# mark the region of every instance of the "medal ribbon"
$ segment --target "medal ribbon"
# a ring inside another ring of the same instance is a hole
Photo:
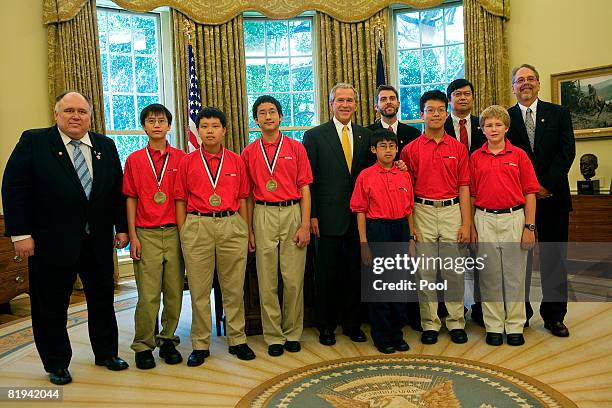
[[[216,172],[214,178],[213,178],[211,170],[202,152],[202,148],[200,148],[200,154],[208,177],[210,181],[213,188],[213,193],[216,189],[216,187],[219,180],[224,160],[224,153],[225,149],[223,147],[222,150],[222,154],[221,159]]]
[[[148,159],[150,163],[153,173],[157,183],[158,189],[160,192],[161,190],[161,184],[166,171],[166,169],[169,159],[169,152],[166,152],[163,167],[162,167],[160,175],[158,176],[148,147],[145,148],[147,155]]]
[[[280,140],[276,148],[273,159],[272,163],[270,163],[264,147],[263,141],[264,140],[260,139],[260,147],[268,169],[271,177],[273,176],[273,172],[276,165],[279,154],[280,153],[283,141],[283,136],[281,133],[280,138]]]

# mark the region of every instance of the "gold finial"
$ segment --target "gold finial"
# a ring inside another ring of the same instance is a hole
[[[187,37],[188,43],[191,44],[191,40],[195,30],[191,23],[188,19],[185,19],[183,23],[183,30],[185,34]]]
[[[379,16],[378,16],[373,19],[372,26],[373,31],[374,29],[376,42],[379,47],[382,47],[384,42],[384,38],[385,24],[384,19]]]

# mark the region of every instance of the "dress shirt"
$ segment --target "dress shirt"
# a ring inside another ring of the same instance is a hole
[[[455,133],[455,138],[459,141],[461,141],[460,136],[460,125],[459,123],[460,119],[465,119],[466,121],[465,126],[467,131],[468,137],[468,151],[470,147],[471,149],[472,144],[471,137],[471,117],[469,113],[465,118],[461,118],[455,115],[451,110],[451,116]]]
[[[519,108],[520,108],[522,116],[524,122],[525,124],[526,118],[526,112],[528,108],[531,108],[532,112],[532,116],[534,121],[534,126],[537,127],[536,118],[537,109],[537,105],[538,99],[536,99],[532,104],[531,106],[525,106],[520,103],[518,103]]]
[[[381,124],[384,129],[389,129],[387,128],[391,127],[395,135],[396,134],[397,136],[397,132],[399,121],[400,120],[396,120],[393,124],[390,125],[385,122],[382,120],[381,119]]]

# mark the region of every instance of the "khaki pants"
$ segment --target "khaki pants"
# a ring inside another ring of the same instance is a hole
[[[481,291],[483,315],[487,332],[512,334],[522,333],[526,317],[524,298],[527,255],[528,251],[521,249],[520,245],[525,219],[523,209],[507,214],[497,214],[487,213],[477,209],[475,213],[475,226],[478,232],[479,244],[478,256],[484,257],[485,268],[479,272],[479,280]]]
[[[301,212],[299,203],[289,207],[271,206],[257,204],[254,209],[253,224],[256,243],[256,260],[264,340],[268,345],[275,344],[283,344],[287,341],[299,341],[303,330],[303,293],[304,273],[306,257],[306,248],[298,248],[293,240],[293,236],[300,226],[301,222]],[[283,300],[282,311],[278,297],[278,274],[279,256],[281,274],[283,286]]]
[[[182,247],[191,296],[192,314],[191,341],[194,350],[208,350],[212,328],[210,299],[214,270],[216,265],[223,298],[223,304],[225,312],[229,346],[246,343],[244,301],[243,296],[248,243],[248,231],[246,221],[237,213],[231,216],[218,218],[188,214],[180,233]]]
[[[181,309],[184,280],[184,267],[177,227],[168,228],[153,228],[149,229],[137,228],[136,231],[141,244],[141,260],[132,262],[134,270],[138,293],[138,301],[135,312],[135,335],[131,348],[136,352],[152,350],[164,340],[172,340],[176,346],[181,339],[174,334],[179,322]],[[163,292],[162,329],[156,339],[154,332],[160,305],[160,299]]]
[[[456,242],[459,229],[461,225],[460,204],[443,207],[436,207],[415,202],[414,211],[414,219],[415,227],[421,240],[417,245],[417,253],[431,259],[449,257],[454,259],[463,256]],[[457,273],[453,270],[441,269],[441,278],[448,283],[445,295],[449,300],[445,304],[449,314],[446,320],[446,326],[448,330],[461,329],[465,327],[464,309],[463,300],[464,286],[464,274]],[[438,301],[436,290],[418,289],[421,320],[423,330],[431,330],[440,331],[441,322],[437,314]],[[418,268],[417,275],[419,281],[424,280],[431,282],[436,282],[438,270],[431,262],[428,268]]]

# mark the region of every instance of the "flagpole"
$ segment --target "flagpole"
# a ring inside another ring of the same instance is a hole
[[[184,29],[187,39],[188,70],[187,74],[189,81],[187,92],[188,124],[188,148],[189,152],[199,149],[201,142],[197,128],[197,124],[195,123],[197,115],[202,108],[200,90],[194,53],[193,54],[192,37],[194,30],[189,20],[184,20]]]

